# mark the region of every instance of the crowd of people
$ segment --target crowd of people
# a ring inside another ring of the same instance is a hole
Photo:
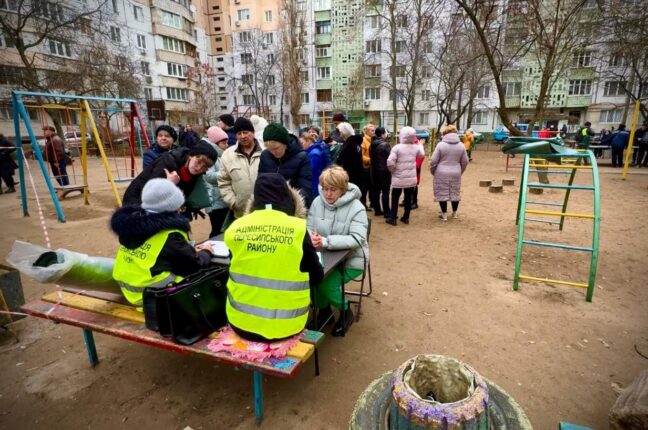
[[[241,337],[253,341],[274,341],[295,335],[306,327],[310,306],[316,310],[307,327],[319,329],[335,321],[332,331],[333,336],[343,336],[354,320],[353,312],[342,295],[341,284],[363,276],[369,260],[368,236],[371,213],[392,225],[409,223],[411,210],[418,208],[417,199],[424,149],[412,127],[402,127],[395,147],[388,143],[385,128],[367,124],[359,134],[340,112],[333,116],[334,130],[325,138],[317,126],[308,127],[299,135],[292,134],[281,124],[269,123],[260,117],[245,118],[224,114],[200,139],[190,125],[180,126],[178,131],[169,125],[160,125],[155,132],[155,142],[143,156],[143,170],[130,184],[123,195],[124,206],[114,213],[110,224],[120,243],[113,274],[128,302],[141,307],[144,288],[178,281],[211,263],[210,247],[203,245],[192,246],[189,235],[191,221],[208,214],[211,227],[210,238],[221,234],[231,253],[226,310],[229,324]],[[449,126],[432,156],[435,194],[446,220],[446,205],[450,200],[456,219],[460,192],[461,176],[468,163],[466,148],[460,141],[455,126]],[[348,250],[349,254],[340,270],[331,270],[325,276],[322,260],[317,252]],[[401,204],[405,210],[399,219],[398,214]]]

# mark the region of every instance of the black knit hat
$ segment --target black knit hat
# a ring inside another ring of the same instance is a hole
[[[348,144],[354,144],[360,147],[363,141],[364,137],[362,134],[356,134],[349,137],[346,142]]]
[[[229,127],[233,126],[235,122],[235,121],[234,117],[230,114],[221,114],[218,119],[223,122],[223,123]]]
[[[295,214],[295,204],[286,181],[282,175],[277,173],[265,173],[259,175],[255,183],[254,192],[254,209],[265,209],[268,204],[272,205],[272,209],[280,211],[292,216]]]
[[[288,145],[289,143],[289,134],[286,128],[280,124],[276,123],[271,123],[263,130],[263,138],[264,142],[271,141],[276,141]]]
[[[335,122],[345,122],[346,120],[345,116],[343,113],[339,112],[335,114],[334,113],[332,120]]]
[[[168,125],[160,125],[156,130],[155,135],[156,139],[159,132],[159,131],[163,130],[169,133],[175,143],[176,139],[177,141],[177,134],[176,130],[172,127]]]
[[[216,150],[208,143],[202,140],[201,140],[191,146],[189,153],[190,156],[200,155],[204,155],[211,159],[214,162],[218,159],[218,154]]]
[[[234,123],[234,132],[237,133],[241,131],[250,131],[254,133],[255,131],[254,127],[252,123],[249,119],[243,117],[239,117]]]

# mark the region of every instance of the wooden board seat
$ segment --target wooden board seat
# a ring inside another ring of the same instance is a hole
[[[66,186],[56,185],[58,186],[54,186],[54,188],[57,192],[59,199],[64,199],[68,194],[74,192],[78,192],[76,191],[83,193],[85,188],[87,188],[87,186],[83,185],[64,185]]]

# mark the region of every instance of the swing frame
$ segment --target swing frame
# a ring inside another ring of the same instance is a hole
[[[65,217],[57,195],[45,165],[43,155],[37,142],[31,122],[24,103],[23,97],[54,97],[69,101],[78,101],[81,114],[80,122],[81,146],[81,160],[83,175],[83,194],[85,204],[89,204],[87,153],[87,134],[90,130],[96,143],[99,152],[118,207],[122,204],[116,185],[122,178],[114,179],[108,163],[105,149],[90,106],[90,101],[117,104],[128,104],[130,108],[129,123],[130,123],[129,142],[131,157],[131,176],[134,176],[135,168],[134,146],[135,138],[135,119],[137,119],[147,147],[150,148],[150,141],[138,107],[137,101],[133,99],[124,99],[70,95],[51,93],[12,91],[12,105],[14,116],[15,137],[21,192],[21,202],[24,216],[29,216],[24,177],[24,164],[25,160],[20,129],[20,120],[22,119],[28,134],[37,160],[55,208],[59,222],[65,223]],[[41,107],[69,109],[69,106],[57,105],[45,105]]]

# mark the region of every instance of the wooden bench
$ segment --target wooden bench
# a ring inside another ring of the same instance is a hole
[[[58,198],[62,200],[63,199],[70,193],[78,191],[82,193],[83,195],[84,189],[88,187],[84,185],[67,185],[63,186],[57,185],[58,186],[54,186],[54,188],[57,192]]]
[[[96,366],[99,361],[93,335],[94,331],[175,352],[221,362],[253,371],[254,404],[256,421],[260,423],[263,417],[263,400],[262,377],[266,375],[284,378],[292,377],[311,356],[315,358],[315,373],[319,376],[319,363],[317,349],[324,339],[324,334],[316,331],[308,331],[305,337],[282,358],[269,358],[259,362],[238,358],[226,352],[214,352],[208,349],[211,338],[203,339],[192,345],[181,345],[146,328],[144,324],[144,315],[133,307],[125,304],[123,297],[118,294],[67,289],[60,293],[56,292],[47,294],[40,299],[28,303],[22,306],[22,311],[30,315],[82,328],[86,347],[91,366]]]

